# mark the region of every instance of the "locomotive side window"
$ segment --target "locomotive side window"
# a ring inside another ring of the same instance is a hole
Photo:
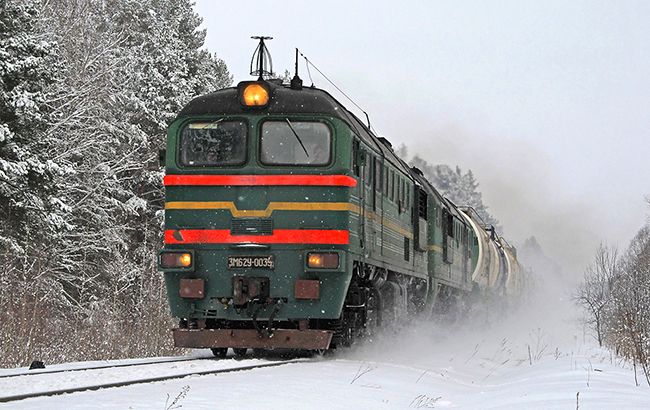
[[[447,217],[447,221],[446,221],[448,229],[449,236],[453,238],[454,236],[454,222],[453,215],[447,212],[446,217]]]
[[[427,225],[428,213],[428,195],[421,187],[415,187],[415,193],[414,204],[416,208],[413,215],[414,231],[414,244],[417,250],[422,251],[426,251],[428,247]]]
[[[416,206],[417,204],[418,210],[417,208],[418,217],[423,219],[426,220],[428,219],[428,208],[427,195],[425,191],[421,189],[418,188],[417,202]]]
[[[179,163],[184,166],[208,166],[241,165],[246,161],[247,135],[247,124],[243,121],[215,121],[207,123],[190,123],[183,128],[180,136],[179,151]]]
[[[283,121],[267,121],[263,123],[260,144],[260,156],[262,164],[271,165],[306,165],[317,166],[329,164],[331,156],[331,131],[326,124],[319,122],[293,121],[287,119]]]

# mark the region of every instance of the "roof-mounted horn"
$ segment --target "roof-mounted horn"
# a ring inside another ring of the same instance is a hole
[[[266,78],[270,78],[275,76],[272,66],[272,59],[264,41],[273,39],[273,37],[265,36],[253,36],[250,38],[259,40],[259,43],[252,56],[250,67],[250,75],[254,76],[258,76],[258,80],[262,81]]]

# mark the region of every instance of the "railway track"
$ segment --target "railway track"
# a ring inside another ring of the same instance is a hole
[[[207,356],[205,357],[196,357],[190,358],[186,357],[178,358],[171,358],[164,360],[140,362],[99,365],[86,367],[61,369],[45,370],[30,370],[20,373],[0,374],[0,379],[23,376],[27,376],[49,374],[75,372],[79,371],[94,370],[127,367],[147,365],[158,364],[204,360],[217,360],[212,356]]]
[[[53,389],[45,391],[34,391],[4,396],[0,396],[0,403],[13,402],[26,399],[52,396],[87,391],[93,391],[110,388],[115,388],[146,383],[150,383],[182,378],[190,376],[198,376],[245,371],[262,368],[280,366],[295,363],[299,363],[309,361],[309,359],[301,358],[295,359],[274,361],[255,364],[214,369],[189,371],[159,376],[140,378],[77,386],[58,389]],[[24,373],[12,375],[5,375],[4,378],[15,377],[32,377],[38,375],[45,375],[53,373],[71,372],[78,371],[90,371],[104,369],[123,367],[146,366],[158,364],[182,362],[189,362],[199,360],[206,360],[209,358],[192,358],[183,360],[184,359],[131,364],[122,364],[110,366],[101,366],[77,369],[59,370],[47,372],[29,373]]]

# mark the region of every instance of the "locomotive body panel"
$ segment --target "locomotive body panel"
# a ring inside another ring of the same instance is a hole
[[[265,297],[280,302],[274,314],[275,320],[286,320],[290,318],[335,318],[339,316],[352,271],[349,257],[351,215],[359,212],[350,201],[350,193],[357,182],[344,173],[350,169],[350,140],[339,136],[349,133],[348,127],[336,118],[308,115],[263,116],[247,114],[235,116],[207,117],[203,116],[183,118],[170,127],[167,151],[175,154],[167,157],[165,229],[165,250],[190,249],[194,251],[195,262],[193,271],[166,271],[165,275],[172,315],[183,318],[252,321],[252,311],[234,305],[233,298],[235,279],[240,277],[267,278],[269,289]],[[295,125],[306,123],[327,124],[330,130],[330,158],[322,165],[272,165],[262,163],[260,130],[266,122],[281,122],[289,120]],[[196,124],[213,127],[228,121],[245,122],[247,131],[245,159],[242,163],[230,166],[190,166],[182,163],[182,134],[187,127]],[[337,253],[339,260],[338,267],[329,269],[310,269],[306,263],[309,253]],[[180,281],[188,278],[204,280],[206,298],[183,298],[179,293]],[[296,298],[296,283],[301,280],[318,281],[319,297],[315,299]],[[270,304],[256,310],[256,319],[268,319],[275,306]],[[253,265],[265,263],[264,258],[272,259],[273,267]],[[232,265],[231,261],[240,261],[240,266]]]

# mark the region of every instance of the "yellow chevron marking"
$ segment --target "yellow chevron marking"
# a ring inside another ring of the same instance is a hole
[[[225,201],[217,201],[213,202],[201,201],[195,201],[187,202],[179,201],[177,202],[167,202],[164,209],[223,210],[229,210],[233,217],[268,217],[275,211],[354,211],[355,205],[344,202],[270,202],[265,210],[239,210],[233,202]]]
[[[378,222],[382,225],[410,239],[413,239],[413,235],[412,231],[405,229],[397,223],[385,217],[382,219],[381,215],[369,210],[365,210],[365,217],[371,220]],[[355,214],[360,214],[360,207],[354,204],[353,205],[354,209],[349,210]]]
[[[413,239],[413,235],[412,232],[407,230],[403,228],[399,225],[393,222],[389,221],[385,221],[381,224],[388,228],[410,239]]]
[[[270,217],[274,211],[348,211],[359,215],[362,209],[356,204],[344,202],[270,202],[265,210],[239,210],[233,202],[229,201],[175,201],[165,203],[165,209],[188,210],[230,210],[232,217]],[[408,238],[413,239],[413,235],[411,231],[405,229],[397,223],[384,218],[382,225]],[[381,216],[372,211],[367,210],[364,215],[369,219],[379,222],[381,221]]]

